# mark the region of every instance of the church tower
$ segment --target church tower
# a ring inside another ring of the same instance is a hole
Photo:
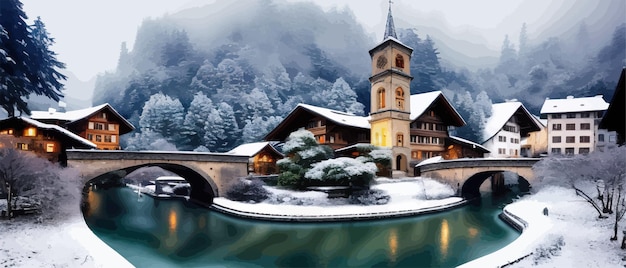
[[[371,127],[371,144],[377,146],[390,147],[392,151],[392,170],[399,175],[397,171],[404,172],[409,172],[410,148],[410,83],[413,78],[410,74],[410,60],[413,49],[400,42],[397,38],[392,15],[390,3],[383,41],[369,51],[372,61],[372,75],[369,79],[371,84],[371,117],[370,121]]]

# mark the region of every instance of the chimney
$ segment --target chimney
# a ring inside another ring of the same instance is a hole
[[[575,98],[571,95],[569,95],[565,98],[568,99],[572,99]]]

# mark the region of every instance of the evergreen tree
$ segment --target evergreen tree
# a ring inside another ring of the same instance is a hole
[[[206,123],[204,127],[204,134],[205,132],[204,140],[205,144],[202,144],[210,151],[223,151],[222,146],[221,139],[225,136],[225,132],[221,125],[223,120],[219,113],[217,109],[211,109],[206,119]]]
[[[233,109],[230,105],[222,101],[218,106],[217,110],[211,112],[207,120],[207,125],[205,125],[205,136],[206,146],[210,151],[224,152],[228,151],[240,143],[242,130],[238,126]]]
[[[350,112],[359,115],[363,114],[364,105],[356,101],[357,96],[354,90],[350,86],[344,79],[340,77],[335,82],[331,87],[327,89],[322,91],[320,95],[314,95],[314,100],[322,106],[328,108],[346,112]]]
[[[247,120],[245,125],[242,131],[243,135],[243,142],[248,143],[262,141],[264,137],[280,123],[283,119],[277,116],[270,116],[268,117],[257,117]]]
[[[42,95],[55,101],[59,101],[63,96],[61,92],[63,85],[60,81],[67,78],[56,69],[66,68],[64,64],[58,61],[54,52],[50,50],[50,46],[54,43],[54,39],[49,37],[44,25],[40,19],[35,20],[35,24],[29,27],[24,21],[28,18],[22,8],[22,3],[18,0],[3,0],[0,10],[0,49],[2,56],[0,60],[0,106],[11,116],[15,116],[15,111],[30,113],[25,100],[31,94]]]
[[[184,135],[185,149],[197,148],[197,147],[205,144],[204,140],[205,134],[205,127],[207,124],[208,115],[215,109],[211,99],[207,97],[204,93],[199,92],[194,95],[194,98],[190,104],[190,105],[184,119],[182,135]]]
[[[523,23],[520,31],[519,40],[519,50],[518,52],[520,59],[523,59],[525,55],[528,51],[528,42],[527,27],[526,23]]]
[[[162,136],[170,142],[176,144],[180,143],[181,139],[179,131],[184,122],[184,108],[179,100],[160,93],[158,93],[151,96],[149,100],[145,104],[139,122],[142,132],[147,129]]]

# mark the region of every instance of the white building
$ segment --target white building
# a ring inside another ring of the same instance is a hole
[[[521,102],[515,101],[510,101],[504,103],[492,104],[492,116],[487,118],[485,126],[483,130],[481,144],[491,152],[484,157],[521,157],[521,139],[527,137],[529,133],[541,130],[541,124],[524,106]]]
[[[569,95],[566,99],[546,99],[542,107],[541,112],[542,118],[547,118],[548,138],[548,153],[553,154],[585,154],[594,150],[598,139],[598,125],[609,105],[602,97],[602,95],[598,95],[594,97],[575,98]],[[609,137],[601,137],[606,139]]]

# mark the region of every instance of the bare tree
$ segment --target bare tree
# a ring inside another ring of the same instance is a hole
[[[626,198],[622,195],[623,191],[623,185],[621,184],[616,188],[618,188],[617,190],[618,196],[616,200],[614,210],[615,214],[614,231],[614,236],[609,240],[615,241],[613,240],[617,240],[618,225],[619,221],[623,218],[626,213]],[[622,244],[622,248],[623,248],[624,242],[623,240]]]

